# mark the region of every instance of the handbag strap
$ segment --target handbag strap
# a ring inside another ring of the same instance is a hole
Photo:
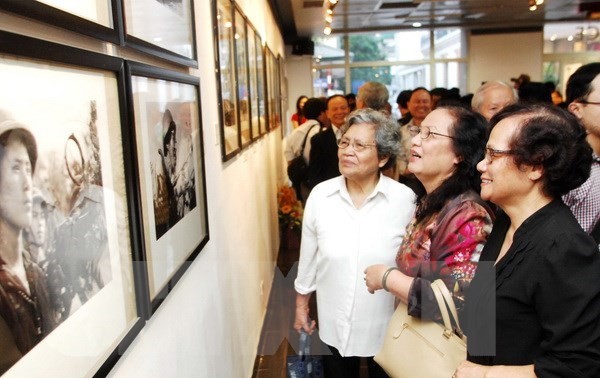
[[[452,331],[452,324],[450,320],[450,315],[451,315],[456,325],[456,331],[460,337],[463,337],[463,332],[460,326],[458,317],[455,305],[451,295],[443,280],[437,278],[431,285],[434,294],[438,303],[442,317],[446,330]],[[450,314],[448,313],[448,309],[450,309]]]
[[[308,135],[309,135],[311,130],[316,126],[320,125],[317,120],[317,123],[313,124],[307,131],[303,140],[302,146],[300,150],[300,154],[299,156],[303,154],[305,147]]]

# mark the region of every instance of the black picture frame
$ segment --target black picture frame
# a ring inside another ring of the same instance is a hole
[[[264,46],[261,38],[257,32],[256,37],[256,59],[258,87],[258,106],[259,128],[260,137],[264,135],[269,131],[267,101],[267,88],[266,61],[265,56],[266,46]]]
[[[267,97],[268,131],[270,132],[280,127],[279,79],[279,72],[275,55],[271,49],[267,46],[265,49],[265,61],[266,59],[265,71],[267,87]]]
[[[194,0],[158,0],[154,1],[136,0],[121,0],[122,4],[124,23],[124,44],[142,52],[180,65],[198,68],[196,47],[194,5]]]
[[[228,161],[241,151],[241,137],[238,110],[235,49],[234,36],[234,4],[229,0],[214,0],[212,4],[213,8],[213,28],[215,59],[220,127],[221,156],[223,162]]]
[[[282,126],[285,125],[285,117],[287,106],[287,79],[285,69],[285,62],[283,57],[279,53],[277,59],[277,60],[279,89],[279,121],[281,126],[281,137],[284,138],[285,136],[286,128]]]
[[[250,95],[249,80],[249,64],[247,34],[247,22],[246,18],[239,7],[235,4],[234,9],[234,30],[236,73],[236,85],[238,105],[237,104],[240,135],[241,139],[240,143],[242,149],[248,146],[252,142],[251,131]]]
[[[152,315],[164,300],[209,240],[209,232],[206,189],[202,119],[199,78],[189,75],[139,63],[126,61],[128,104],[130,109],[129,122],[135,144],[132,148],[135,155],[140,203],[139,209],[143,227],[142,253],[147,272],[148,288],[147,297],[152,305],[148,317]]]
[[[40,1],[34,0],[2,0],[0,3],[0,9],[55,26],[67,29],[85,35],[116,44],[121,44],[123,41],[123,20],[122,15],[121,0],[88,0],[104,6],[105,10],[105,14],[95,16],[99,19],[104,17],[104,20],[94,21],[92,15],[83,14],[71,8],[67,4],[62,8],[52,6]],[[95,8],[101,8],[100,5]]]
[[[36,144],[37,157],[32,179],[32,222],[41,215],[35,215],[35,203],[45,204],[43,213],[46,232],[43,243],[29,241],[28,251],[32,262],[39,261],[38,265],[47,277],[51,311],[44,312],[38,304],[38,311],[59,324],[7,371],[7,376],[105,376],[143,327],[146,303],[139,293],[145,290],[145,278],[135,261],[139,250],[135,190],[132,180],[126,180],[134,174],[129,145],[131,139],[127,123],[124,60],[113,57],[6,32],[0,31],[0,79],[3,83],[0,96],[5,119],[13,119],[31,132]],[[82,286],[78,282],[90,283]]]
[[[261,123],[259,111],[259,92],[258,79],[257,52],[261,47],[257,46],[257,33],[253,26],[248,22],[247,33],[248,57],[249,85],[250,97],[250,132],[252,141],[257,140],[260,136],[260,123]]]

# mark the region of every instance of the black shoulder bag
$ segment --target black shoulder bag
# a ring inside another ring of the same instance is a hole
[[[313,127],[320,125],[316,124],[311,126],[305,135],[299,155],[294,158],[290,163],[287,168],[287,173],[289,178],[294,185],[298,185],[306,180],[307,176],[308,168],[307,162],[305,160],[303,155],[306,142],[309,134]]]

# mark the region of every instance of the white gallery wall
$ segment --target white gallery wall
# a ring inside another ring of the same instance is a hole
[[[277,187],[284,181],[281,133],[279,129],[268,134],[246,148],[241,153],[225,163],[221,162],[218,97],[214,61],[214,44],[211,1],[195,1],[195,23],[198,63],[198,69],[189,69],[68,31],[0,11],[0,29],[153,65],[198,76],[200,84],[210,240],[165,300],[129,346],[111,372],[111,377],[251,377],[272,280],[279,241],[276,198]],[[276,55],[285,55],[283,41],[266,0],[237,0],[237,4],[255,27],[263,40]]]
[[[509,33],[497,34],[469,34],[468,74],[468,85],[467,92],[474,93],[483,81],[500,80],[510,83],[511,78],[517,77],[521,74],[529,74],[532,81],[542,81],[543,31],[530,32]]]

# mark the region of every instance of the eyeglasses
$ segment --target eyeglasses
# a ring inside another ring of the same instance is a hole
[[[579,100],[575,101],[578,102],[582,104],[591,105],[600,105],[600,102],[595,102],[584,100]]]
[[[341,139],[337,141],[337,144],[340,149],[344,149],[351,145],[354,151],[359,152],[361,152],[370,147],[376,146],[375,142],[372,144],[368,144],[360,142],[354,141],[350,142],[350,140],[345,138],[341,138]]]
[[[431,134],[445,137],[453,139],[455,138],[452,136],[439,133],[431,131],[429,127],[427,126],[410,126],[408,129],[411,136],[412,137],[417,136],[415,135],[420,135],[421,139],[427,139]]]
[[[496,158],[513,154],[513,150],[501,150],[489,148],[486,148],[485,159],[487,164],[491,164],[495,158]]]

